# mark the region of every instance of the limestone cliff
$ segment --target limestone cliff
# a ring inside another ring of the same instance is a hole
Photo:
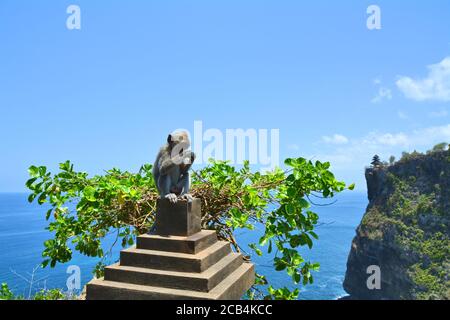
[[[381,165],[366,169],[369,204],[352,244],[348,260],[344,288],[353,299],[450,299],[450,239],[450,151],[441,150],[422,154],[416,153],[404,155],[401,160],[391,165]],[[381,271],[381,290],[369,290],[366,283],[369,276],[366,268],[371,265],[378,265]]]

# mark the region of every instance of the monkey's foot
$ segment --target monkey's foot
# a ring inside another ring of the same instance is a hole
[[[178,198],[176,194],[172,193],[168,194],[164,197],[167,199],[172,203],[176,203],[178,200]]]
[[[191,202],[193,201],[193,198],[191,194],[184,194],[180,197],[184,200],[188,200],[186,201]]]

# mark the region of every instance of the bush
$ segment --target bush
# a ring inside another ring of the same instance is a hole
[[[278,271],[285,271],[291,276],[294,283],[312,284],[313,278],[311,272],[319,268],[318,264],[305,261],[298,250],[302,247],[312,248],[314,239],[318,238],[314,230],[319,216],[311,210],[311,197],[330,198],[346,189],[354,189],[354,184],[346,187],[345,183],[338,181],[329,169],[330,163],[313,162],[302,158],[285,160],[287,170],[276,169],[268,173],[252,172],[247,161],[239,171],[224,161],[211,161],[209,165],[194,174],[191,193],[202,200],[202,228],[217,230],[219,239],[229,241],[239,253],[250,249],[254,254],[262,255],[264,250],[269,253],[275,252],[273,267]],[[115,169],[107,171],[105,175],[99,175],[89,178],[87,173],[75,171],[71,162],[60,163],[60,172],[53,175],[43,166],[31,166],[29,170],[31,178],[25,183],[32,192],[29,197],[30,202],[36,201],[40,204],[49,203],[51,207],[45,215],[49,221],[48,230],[53,233],[53,238],[45,242],[43,267],[71,261],[72,255],[71,243],[82,254],[101,259],[95,271],[99,277],[102,273],[106,255],[101,246],[102,239],[110,232],[116,233],[116,240],[124,247],[133,244],[136,236],[147,231],[154,221],[157,193],[151,172],[152,165],[145,165],[135,174]],[[255,224],[265,225],[264,233],[258,243],[251,243],[248,249],[240,246],[233,235],[237,229],[253,230]],[[280,290],[272,288],[266,298],[281,298],[290,299],[297,295],[284,288]],[[266,277],[257,274],[257,285],[267,284]],[[70,204],[76,205],[76,210],[72,212],[68,209]],[[254,290],[250,297],[255,297]]]
[[[450,145],[448,143],[444,142],[442,143],[440,143],[434,146],[432,150],[433,152],[444,151],[448,149],[446,148]]]
[[[65,293],[58,289],[44,290],[44,289],[37,292],[34,296],[30,296],[28,300],[61,300],[70,299],[72,296]],[[25,297],[20,295],[16,295],[11,291],[6,283],[2,283],[0,290],[0,300],[25,300]]]

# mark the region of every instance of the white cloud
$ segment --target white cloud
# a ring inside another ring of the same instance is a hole
[[[330,144],[347,144],[349,140],[348,139],[348,138],[343,135],[337,134],[332,135],[334,136],[324,136],[322,137],[322,141],[323,141]]]
[[[374,133],[372,138],[374,138],[369,142],[371,143],[375,143],[380,145],[395,146],[407,146],[409,142],[409,138],[406,134],[402,133],[393,134],[391,133],[378,134]]]
[[[401,76],[396,82],[397,87],[402,91],[406,98],[418,101],[425,101],[429,100],[442,101],[450,101],[450,57],[447,57],[439,63],[428,66],[429,73],[424,79],[415,79],[405,76]]]
[[[296,151],[300,150],[300,147],[296,144],[290,144],[289,146],[288,144],[288,149],[291,150]]]
[[[446,142],[450,142],[450,124],[446,125],[437,127],[431,127],[423,130],[419,130],[415,131],[411,139],[411,145],[417,144],[420,145],[427,145],[431,142],[434,142],[429,146],[432,147],[435,143]]]
[[[353,138],[348,138],[348,143],[343,145],[329,144],[330,145],[319,144],[315,153],[306,155],[307,158],[330,162],[333,170],[337,177],[348,183],[355,182],[358,190],[364,190],[366,185],[364,177],[364,168],[369,165],[373,155],[378,154],[383,161],[387,161],[392,154],[399,160],[403,151],[410,152],[416,150],[422,152],[429,150],[438,143],[445,142],[450,142],[450,124],[446,125],[424,128],[407,132],[371,132],[362,136]]]
[[[431,127],[415,130],[409,133],[388,133],[372,132],[365,136],[365,138],[352,140],[353,145],[360,144],[365,147],[382,149],[386,147],[399,147],[407,149],[410,149],[426,147],[431,147],[436,143],[444,141],[450,141],[450,124],[447,125]]]
[[[394,133],[384,132],[371,132],[362,137],[349,139],[347,144],[330,146],[328,150],[324,150],[322,146],[320,151],[312,157],[325,161],[330,161],[334,169],[348,171],[360,170],[369,163],[371,158],[374,154],[378,154],[384,160],[388,160],[390,155],[400,156],[403,151],[411,152],[415,150],[424,151],[431,149],[436,144],[442,142],[450,142],[450,124],[446,125],[424,128],[408,132],[398,132]]]
[[[408,120],[409,118],[409,117],[406,113],[402,111],[398,111],[398,113],[397,113],[399,118],[403,120]]]
[[[392,98],[392,93],[390,89],[385,87],[380,87],[377,94],[371,101],[373,103],[378,103],[385,99],[387,100],[391,100]]]
[[[430,118],[442,118],[447,116],[448,114],[449,113],[445,110],[442,110],[438,111],[430,112],[429,115]]]
[[[376,85],[380,85],[381,83],[382,82],[380,77],[376,77],[378,78],[373,79],[373,84]]]

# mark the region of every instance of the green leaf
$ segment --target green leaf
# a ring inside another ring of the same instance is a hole
[[[46,172],[47,172],[47,168],[45,166],[41,166],[38,168],[39,174],[39,176],[45,176]]]
[[[260,246],[264,246],[267,242],[268,241],[268,237],[264,236],[260,238],[259,243]]]
[[[70,161],[68,160],[63,163],[61,163],[59,164],[59,168],[64,171],[70,171],[70,166],[71,168]]]
[[[319,237],[315,232],[311,231],[309,231],[309,234],[314,238],[317,240],[319,239]]]
[[[286,158],[288,159],[285,159],[284,163],[286,164],[284,165],[290,166],[292,167],[294,163],[294,159],[290,158]]]
[[[39,168],[35,166],[30,166],[28,170],[29,174],[32,178],[38,178],[39,176]]]
[[[41,205],[45,203],[46,202],[47,194],[45,193],[41,193],[38,199],[38,204]]]
[[[297,285],[301,280],[301,276],[298,272],[294,274],[294,281]]]
[[[95,202],[96,201],[95,194],[95,189],[92,187],[89,186],[84,189],[83,194],[86,199],[91,202]]]
[[[299,199],[299,205],[304,209],[308,209],[310,207],[310,203],[306,200],[304,198],[300,198],[302,199]]]
[[[49,220],[51,214],[53,209],[49,209],[46,214],[46,220]]]
[[[31,193],[28,197],[28,202],[31,203],[32,203],[37,195],[33,193],[32,195]]]
[[[39,177],[36,177],[32,178],[28,180],[27,179],[26,186],[27,188],[32,189],[32,185],[38,178]]]

